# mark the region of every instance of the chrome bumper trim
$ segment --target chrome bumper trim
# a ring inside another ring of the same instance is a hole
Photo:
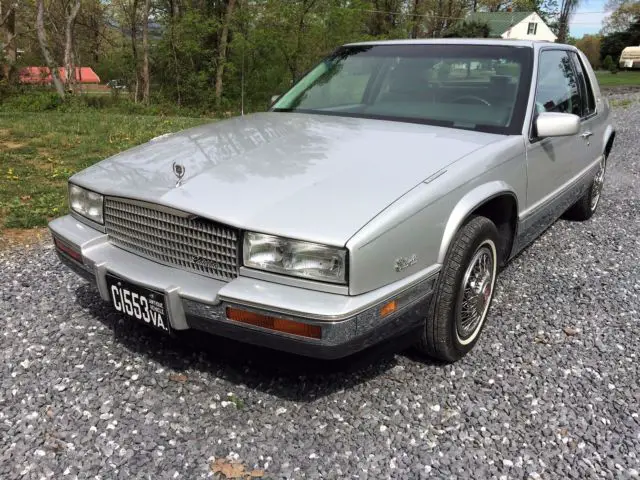
[[[262,306],[251,306],[231,301],[224,301],[218,305],[207,305],[189,300],[183,300],[184,310],[187,316],[194,316],[214,322],[221,322],[241,328],[245,328],[264,332],[268,330],[240,323],[227,319],[225,311],[227,307],[234,307],[269,316],[276,314],[279,317],[299,322],[321,326],[323,334],[320,340],[295,336],[277,332],[280,335],[311,343],[318,343],[330,345],[338,345],[355,337],[365,335],[378,328],[383,324],[391,322],[400,317],[422,300],[430,297],[435,289],[436,277],[430,277],[414,284],[410,287],[401,291],[389,298],[383,299],[365,309],[353,313],[346,318],[335,321],[321,321],[311,318],[304,314],[284,314]],[[380,308],[393,298],[399,305],[398,311],[384,318],[380,318]]]
[[[384,339],[381,333],[383,327],[393,331],[411,326],[404,321],[404,315],[411,313],[412,326],[421,320],[415,313],[419,304],[421,313],[432,296],[438,276],[438,265],[381,289],[358,296],[348,296],[309,290],[241,276],[229,283],[151,261],[114,246],[108,241],[107,236],[68,216],[53,221],[49,224],[53,235],[72,245],[77,245],[85,265],[70,265],[75,271],[96,284],[103,300],[110,301],[106,280],[107,271],[132,283],[165,292],[172,329],[179,330],[197,328],[232,337],[254,336],[253,343],[260,344],[264,340],[275,349],[280,343],[289,344],[337,348],[346,343],[354,342],[361,346],[375,338],[379,341]],[[270,315],[322,326],[322,339],[305,338],[238,323],[227,319],[225,310],[228,305]],[[384,319],[380,317],[380,307],[393,299],[398,302],[398,310]]]

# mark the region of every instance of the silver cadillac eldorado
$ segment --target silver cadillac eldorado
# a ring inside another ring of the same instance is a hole
[[[401,334],[414,335],[417,348],[426,355],[449,362],[462,358],[477,342],[489,310],[499,269],[562,215],[582,221],[592,217],[601,195],[607,158],[616,135],[609,119],[609,108],[586,57],[574,47],[541,41],[447,40],[361,42],[340,47],[276,100],[267,112],[243,116],[166,135],[105,160],[73,176],[69,182],[70,214],[49,223],[60,261],[96,285],[101,297],[123,315],[166,332],[195,329],[255,344],[315,357],[338,358]]]

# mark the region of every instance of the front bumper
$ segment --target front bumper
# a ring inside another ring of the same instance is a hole
[[[174,330],[196,329],[249,343],[319,358],[336,358],[343,357],[389,338],[423,326],[437,279],[438,266],[372,292],[356,296],[350,296],[316,291],[240,276],[228,283],[157,263],[115,247],[108,240],[108,236],[84,224],[71,216],[66,216],[50,222],[49,227],[56,242],[56,250],[62,262],[84,278],[95,284],[103,300],[110,301],[106,280],[107,272],[144,287],[164,292],[171,325]],[[320,326],[322,334],[320,339],[303,337],[236,322],[227,318],[226,307],[233,307],[257,313]],[[380,308],[392,300],[397,300],[398,310],[382,319]],[[82,257],[72,258],[71,251],[78,252]]]

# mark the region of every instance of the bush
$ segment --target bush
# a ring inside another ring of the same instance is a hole
[[[9,94],[5,97],[0,105],[0,111],[16,111],[39,112],[58,109],[64,102],[59,98],[56,93],[45,90],[33,90],[26,93],[20,92]]]
[[[611,55],[607,55],[604,60],[603,63],[603,67],[607,70],[614,74],[618,73],[618,66],[616,62],[612,59]]]
[[[613,67],[615,64],[611,56],[612,55],[608,55],[604,58],[603,63],[603,67],[607,70],[611,71]]]

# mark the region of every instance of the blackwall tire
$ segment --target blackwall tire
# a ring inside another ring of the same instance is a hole
[[[499,262],[499,235],[496,227],[487,217],[473,216],[463,225],[454,238],[445,259],[431,307],[430,315],[426,320],[422,337],[417,346],[421,353],[444,362],[453,362],[458,360],[470,351],[477,342],[485,323],[494,293]]]

